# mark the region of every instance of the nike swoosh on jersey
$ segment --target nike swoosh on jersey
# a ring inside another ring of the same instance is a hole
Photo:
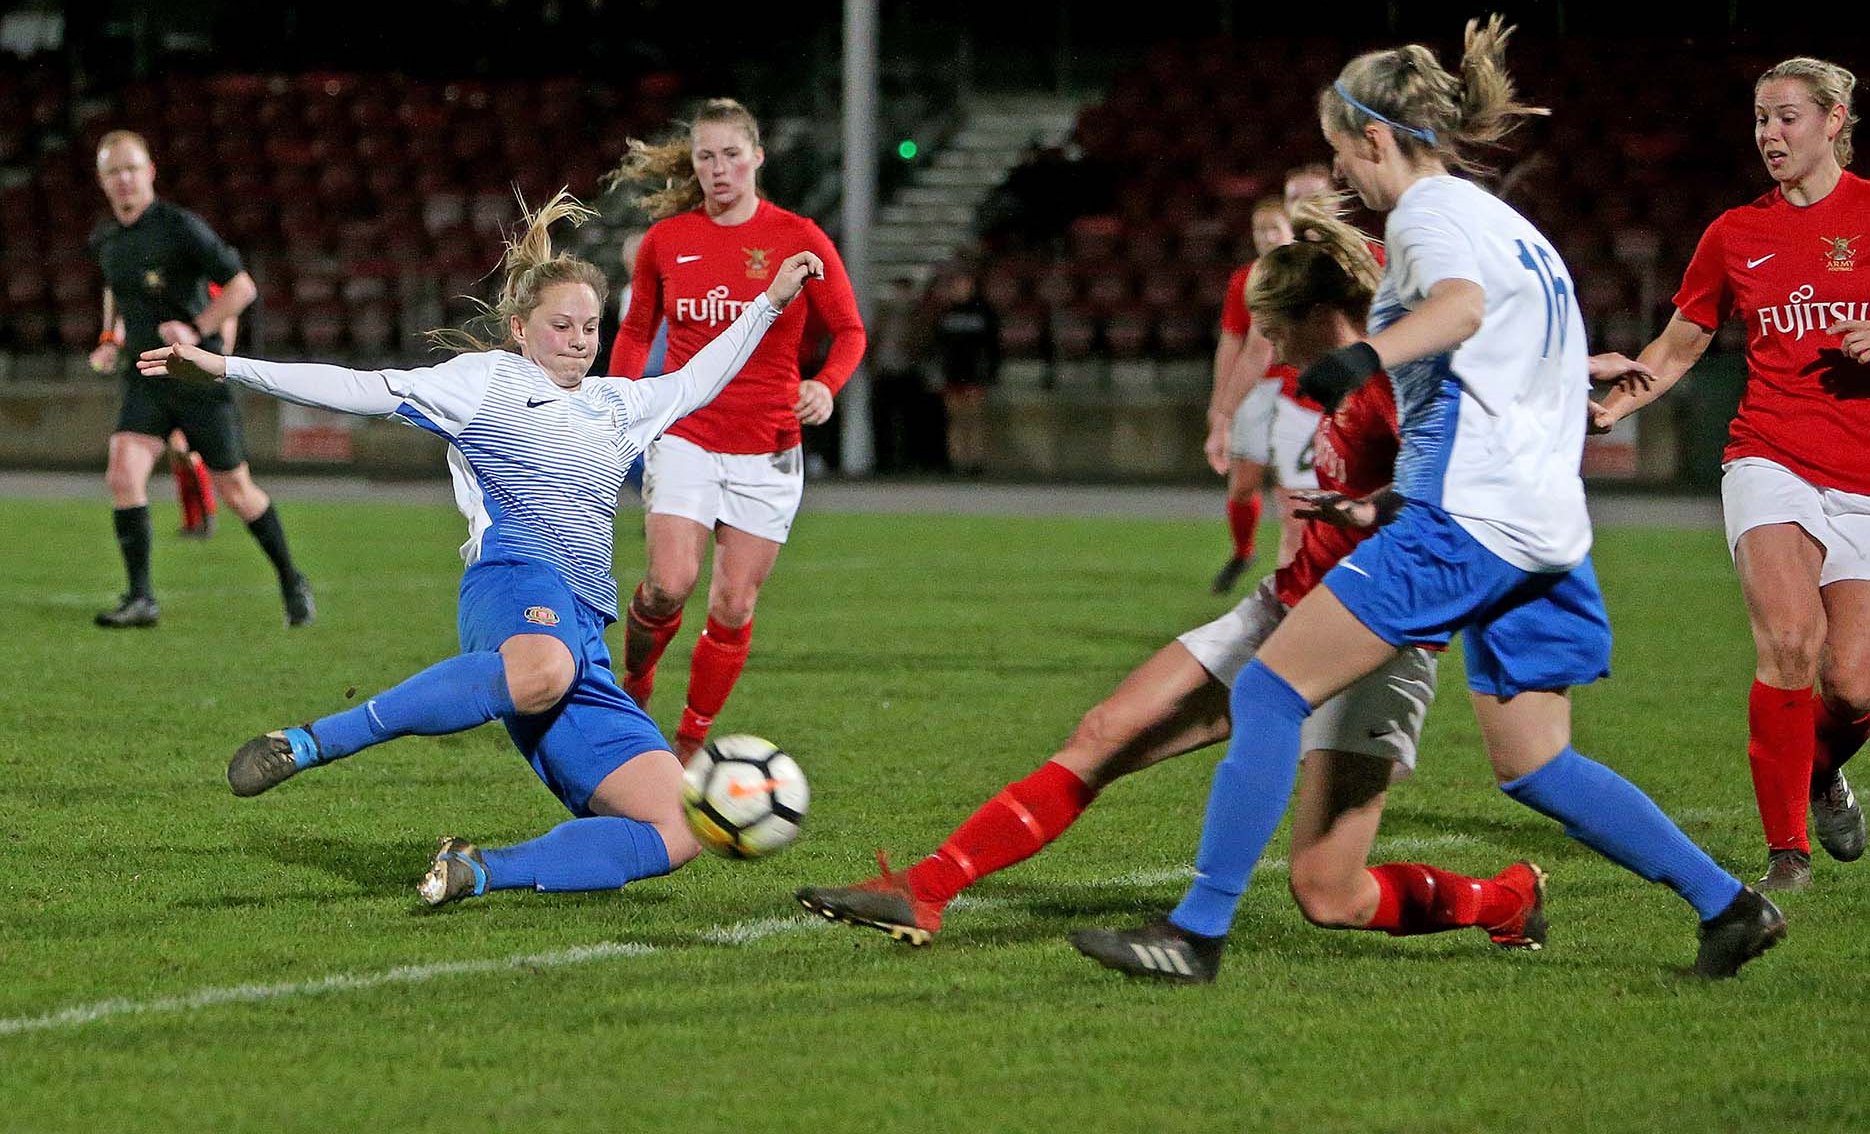
[[[1349,560],[1340,561],[1340,566],[1352,571],[1367,578],[1372,578],[1368,572],[1355,564],[1348,561]]]
[[[529,399],[526,403],[527,408],[538,408],[556,401],[559,399]]]
[[[1776,256],[1776,253],[1770,253],[1756,259],[1751,259],[1746,262],[1746,266],[1749,270],[1755,268]]]
[[[691,255],[677,255],[674,260],[678,264],[684,264],[696,261],[700,259],[702,255],[696,254]]]

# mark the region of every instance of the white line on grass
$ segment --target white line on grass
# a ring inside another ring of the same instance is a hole
[[[232,1003],[246,1003],[365,990],[391,985],[419,984],[442,977],[490,973],[511,969],[531,970],[573,966],[612,958],[645,956],[656,951],[651,945],[623,942],[603,942],[549,953],[516,955],[508,958],[398,967],[374,973],[340,973],[310,981],[209,988],[185,995],[140,1001],[119,998],[66,1008],[39,1016],[0,1019],[0,1036],[79,1026],[114,1017],[190,1011]]]

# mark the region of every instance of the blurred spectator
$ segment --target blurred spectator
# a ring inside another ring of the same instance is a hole
[[[920,467],[939,467],[941,442],[936,441],[937,456],[932,466],[925,464],[930,451],[925,439],[932,434],[939,438],[942,425],[939,401],[930,398],[924,384],[920,355],[928,337],[912,279],[897,277],[877,303],[870,353],[873,379],[872,416],[877,470],[892,473]]]
[[[1104,161],[1084,155],[1077,147],[1040,146],[1036,141],[1030,144],[1022,161],[982,205],[980,223],[982,236],[995,245],[1011,243],[1028,247],[1050,246],[1061,241],[1072,219],[1087,213],[1109,211],[1115,201],[1115,173]]]
[[[993,307],[979,293],[974,275],[969,271],[950,276],[944,283],[945,304],[934,324],[935,348],[941,363],[948,422],[947,437],[950,468],[965,475],[979,475],[984,467],[986,436],[984,405],[987,389],[997,379],[999,367],[999,319]]]

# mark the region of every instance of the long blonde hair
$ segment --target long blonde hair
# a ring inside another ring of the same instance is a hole
[[[1513,30],[1496,13],[1483,22],[1471,19],[1466,26],[1459,76],[1445,70],[1430,49],[1417,45],[1367,53],[1352,60],[1319,96],[1320,117],[1328,131],[1355,136],[1372,120],[1391,125],[1397,145],[1407,157],[1429,152],[1451,166],[1472,173],[1488,172],[1486,167],[1467,152],[1471,147],[1496,145],[1526,117],[1549,115],[1548,109],[1520,103],[1504,64],[1504,47]]]
[[[511,330],[512,317],[524,322],[538,306],[545,289],[561,283],[581,283],[591,288],[601,311],[609,290],[605,276],[595,265],[564,252],[554,253],[549,234],[550,226],[561,219],[579,225],[600,215],[577,200],[563,188],[537,212],[530,211],[520,196],[521,225],[517,235],[506,241],[500,269],[505,271],[499,298],[492,306],[474,297],[468,297],[481,311],[462,328],[437,328],[426,333],[432,344],[461,353],[518,347]]]
[[[1770,81],[1789,78],[1803,81],[1823,113],[1828,114],[1833,107],[1843,105],[1846,116],[1844,125],[1833,142],[1834,153],[1840,166],[1848,166],[1853,158],[1852,132],[1859,119],[1852,106],[1856,78],[1852,72],[1838,65],[1812,57],[1793,57],[1782,62],[1765,71],[1756,82],[1755,91]]]
[[[1311,308],[1323,304],[1340,311],[1357,324],[1364,323],[1383,272],[1370,248],[1370,237],[1341,218],[1339,210],[1346,198],[1339,196],[1303,198],[1293,205],[1291,219],[1296,241],[1269,251],[1256,262],[1246,286],[1246,304],[1255,320],[1274,318],[1290,321],[1300,318]]]
[[[705,124],[726,124],[742,130],[755,150],[761,147],[758,123],[746,107],[732,98],[715,98],[706,101],[691,123],[680,133],[653,144],[632,137],[626,140],[627,151],[620,165],[603,179],[607,189],[627,184],[649,187],[634,202],[655,221],[694,209],[702,203],[705,195],[693,168],[693,147],[697,130]]]

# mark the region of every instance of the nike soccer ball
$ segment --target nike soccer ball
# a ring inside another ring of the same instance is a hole
[[[690,826],[702,846],[722,856],[744,859],[763,856],[784,848],[797,838],[810,799],[806,779],[793,757],[763,738],[743,734],[725,736],[710,741],[691,758],[684,775],[684,808]]]

